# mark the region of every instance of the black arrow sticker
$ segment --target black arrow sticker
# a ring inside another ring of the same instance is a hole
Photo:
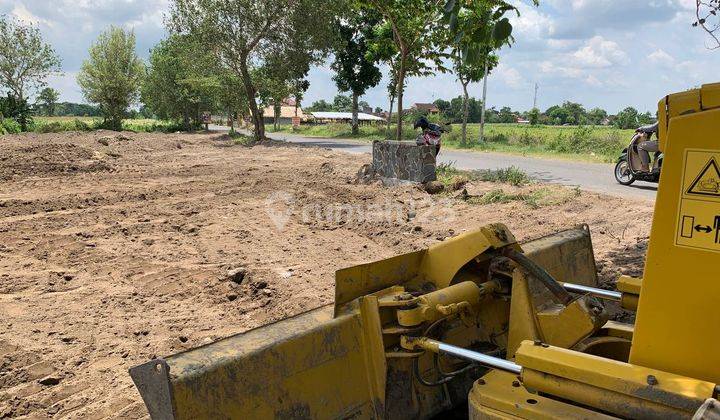
[[[697,232],[701,232],[702,231],[706,233],[710,233],[713,230],[711,226],[696,225],[694,228]]]

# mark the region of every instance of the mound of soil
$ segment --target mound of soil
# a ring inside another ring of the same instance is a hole
[[[88,172],[107,171],[113,168],[105,159],[106,156],[89,148],[73,144],[33,144],[31,145],[12,145],[8,147],[0,147],[0,179],[6,180],[10,179],[34,176],[39,177],[54,176],[82,172]]]

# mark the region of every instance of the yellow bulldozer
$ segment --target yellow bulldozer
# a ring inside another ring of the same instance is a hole
[[[334,304],[165,358],[159,358],[130,369],[130,373],[153,419],[253,418],[338,418],[419,419],[443,416],[502,419],[519,418],[720,418],[720,286],[720,194],[697,187],[709,179],[720,178],[720,83],[664,97],[659,104],[659,141],[666,158],[657,197],[643,279],[621,276],[614,291],[598,288],[589,229],[583,226],[520,245],[504,225],[488,225],[423,250],[337,271]],[[633,324],[610,320],[608,308],[613,305],[635,313]]]

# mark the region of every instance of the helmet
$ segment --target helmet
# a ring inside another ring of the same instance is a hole
[[[429,123],[425,116],[421,116],[415,123],[413,127],[415,129],[419,128],[426,129],[429,125]]]

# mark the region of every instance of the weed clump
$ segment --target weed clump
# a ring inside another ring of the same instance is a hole
[[[515,186],[522,186],[530,184],[532,182],[532,178],[524,171],[514,166],[509,166],[511,167],[492,170],[482,170],[478,171],[478,178],[480,181],[506,183]]]

